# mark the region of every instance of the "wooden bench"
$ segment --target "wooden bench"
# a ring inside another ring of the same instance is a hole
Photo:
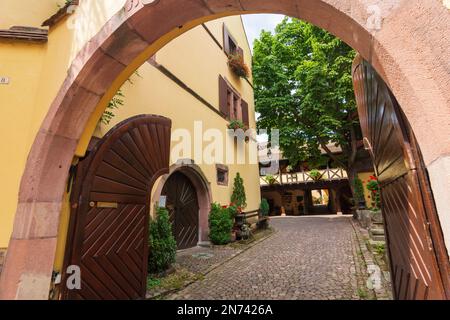
[[[265,217],[261,216],[259,210],[254,210],[256,211],[247,212],[243,214],[243,222],[246,223],[250,224],[251,228],[254,229],[264,228],[267,227],[267,222],[269,219],[269,217]],[[253,219],[258,218],[252,223],[248,221],[252,219]]]

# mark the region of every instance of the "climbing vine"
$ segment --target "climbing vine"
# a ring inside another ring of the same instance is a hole
[[[123,92],[122,88],[118,90],[116,94],[108,104],[100,120],[101,123],[105,125],[109,125],[111,121],[115,116],[115,115],[114,111],[118,109],[125,104],[124,103],[125,96]],[[127,81],[131,84],[134,84],[133,80],[130,77]],[[141,77],[138,71],[134,71],[134,75]]]

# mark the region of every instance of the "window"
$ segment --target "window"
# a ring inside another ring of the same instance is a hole
[[[240,52],[237,42],[231,35],[228,29],[224,23],[223,28],[224,42],[224,50],[227,55],[233,55],[239,52]]]
[[[223,165],[216,165],[217,177],[217,184],[220,185],[224,186],[228,186],[228,182],[229,170],[227,166]]]
[[[313,190],[312,193],[312,201],[314,206],[324,206],[329,204],[329,191],[326,189],[321,189],[319,190]]]
[[[249,124],[249,110],[248,104],[240,95],[229,83],[226,79],[219,75],[219,93],[220,111],[224,117],[225,117],[229,120],[241,120],[248,128]]]

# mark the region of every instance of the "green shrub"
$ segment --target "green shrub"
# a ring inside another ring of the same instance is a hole
[[[240,173],[237,173],[236,178],[235,176],[234,183],[233,192],[231,197],[231,201],[233,205],[238,206],[236,207],[244,209],[247,205],[246,200],[246,194],[244,184],[244,182],[240,175]]]
[[[267,199],[263,198],[261,203],[260,206],[260,211],[262,216],[264,217],[268,216],[270,211],[270,207],[268,202]]]
[[[150,222],[149,233],[149,248],[148,265],[150,273],[159,273],[168,269],[175,261],[177,246],[176,241],[173,235],[168,211],[164,208],[159,208],[157,211],[157,217]]]
[[[213,203],[211,211],[209,217],[209,222],[210,232],[209,236],[212,243],[218,245],[223,245],[229,243],[231,240],[231,233],[233,226],[233,221],[231,213],[229,208],[223,208],[218,203]]]
[[[361,203],[364,202],[365,204],[364,188],[363,183],[360,179],[356,177],[353,182],[354,192],[355,201],[355,205],[358,205],[361,201]]]

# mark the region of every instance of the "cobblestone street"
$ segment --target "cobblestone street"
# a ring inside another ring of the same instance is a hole
[[[304,299],[361,299],[361,293],[359,289],[361,285],[361,270],[365,270],[357,253],[357,243],[351,223],[351,217],[328,217],[297,217],[275,218],[270,221],[276,232],[272,237],[256,245],[207,274],[205,278],[192,284],[183,290],[165,298],[170,299]]]

